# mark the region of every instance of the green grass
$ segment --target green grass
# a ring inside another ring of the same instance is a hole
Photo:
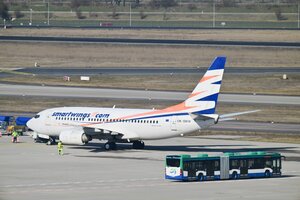
[[[241,13],[247,12],[258,13],[273,13],[277,9],[277,5],[267,5],[259,4],[245,5],[247,6],[241,5],[237,6],[225,7],[220,4],[216,4],[216,12],[234,13],[232,12]],[[118,12],[129,12],[129,5],[123,6],[124,5],[118,6],[114,6],[102,4],[101,5],[81,6],[78,8],[82,11],[93,12],[112,12],[114,9]],[[187,5],[178,6],[169,8],[167,10],[175,12],[213,12],[213,5],[201,5],[195,3],[196,7],[195,9],[189,9]],[[31,8],[36,11],[47,11],[48,9],[47,4],[39,3],[32,3],[31,7],[25,4],[14,4],[9,7],[10,10],[16,10],[27,11]],[[162,7],[158,8],[154,8],[154,9],[149,6],[145,5],[138,7],[132,6],[132,12],[140,12],[141,10],[145,12],[163,12],[166,10]],[[50,4],[50,11],[69,11],[74,10],[70,6],[66,4],[60,5]],[[296,4],[292,5],[280,5],[281,11],[285,13],[297,13],[297,5]]]
[[[289,21],[227,21],[225,26],[223,27],[221,24],[222,21],[216,21],[216,27],[229,28],[297,28],[297,22]],[[212,27],[212,21],[153,21],[136,21],[132,20],[132,26],[151,27],[198,27],[205,28]],[[79,20],[73,19],[75,20],[56,20],[50,19],[50,25],[55,26],[73,26],[77,27],[84,26],[90,26],[99,27],[100,22],[111,22],[113,26],[129,26],[129,20],[103,20],[93,19],[95,20],[87,19]],[[33,19],[33,26],[47,26],[47,19],[39,20]],[[10,23],[13,25],[20,25],[21,23],[24,25],[28,25],[29,21],[28,19],[19,19]]]

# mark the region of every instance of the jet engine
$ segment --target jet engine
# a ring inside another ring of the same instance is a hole
[[[92,137],[90,135],[86,135],[83,130],[77,129],[70,129],[72,130],[68,130],[62,131],[60,135],[59,136],[59,140],[64,144],[73,144],[80,145],[85,144],[92,140]]]

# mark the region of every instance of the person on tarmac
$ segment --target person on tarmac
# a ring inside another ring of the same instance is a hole
[[[13,143],[17,143],[18,141],[18,135],[19,135],[17,131],[15,130],[13,130],[12,135],[12,141]]]
[[[57,146],[58,150],[58,153],[59,155],[63,155],[63,145],[61,141],[59,141]]]

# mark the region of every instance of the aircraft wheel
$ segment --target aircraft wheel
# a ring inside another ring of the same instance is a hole
[[[50,136],[48,142],[47,140],[47,145],[54,145],[55,143],[55,139],[51,137]]]
[[[104,149],[108,151],[111,150],[115,150],[116,148],[116,143],[112,142],[108,142],[104,144]]]
[[[144,149],[145,145],[143,141],[134,141],[133,144],[133,149]]]

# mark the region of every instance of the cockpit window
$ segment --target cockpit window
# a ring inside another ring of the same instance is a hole
[[[40,117],[40,115],[35,115],[34,118],[36,118],[36,119]]]

